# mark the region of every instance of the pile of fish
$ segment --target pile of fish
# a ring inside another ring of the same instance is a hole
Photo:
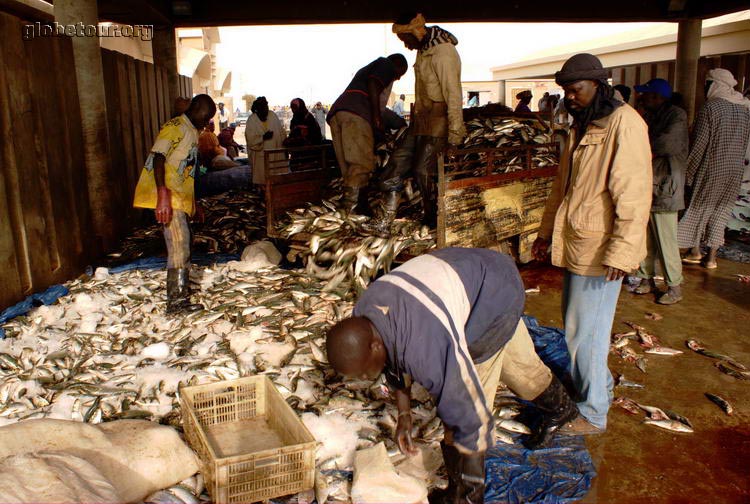
[[[289,271],[274,267],[249,274],[236,271],[226,264],[207,268],[194,267],[191,273],[195,301],[203,303],[206,309],[183,317],[165,317],[165,272],[137,270],[114,274],[101,267],[93,277],[67,283],[70,293],[56,304],[40,307],[4,325],[7,337],[0,341],[0,425],[35,418],[58,418],[95,423],[118,419],[148,419],[176,426],[181,424],[178,387],[265,373],[322,443],[318,453],[319,487],[331,499],[348,500],[348,476],[354,451],[384,440],[391,454],[398,451],[392,440],[398,412],[387,398],[387,390],[382,383],[351,381],[345,384],[326,363],[324,333],[334,323],[350,315],[353,305],[337,293],[324,291],[322,283],[301,270]],[[443,431],[428,393],[414,389],[414,437],[421,446],[437,447]]]
[[[287,259],[291,261],[302,259],[308,273],[325,282],[324,291],[329,292],[342,288],[361,292],[380,274],[390,270],[395,258],[408,249],[413,250],[415,255],[435,247],[435,237],[429,228],[409,219],[396,219],[391,228],[391,235],[387,237],[379,236],[377,232],[369,227],[370,218],[360,215],[342,215],[333,200],[324,200],[320,205],[310,205],[306,208],[288,212],[289,220],[281,233],[292,241]]]
[[[229,191],[229,192],[200,200],[206,216],[203,223],[195,222],[191,225],[193,232],[193,252],[239,254],[246,245],[255,239],[259,239],[265,236],[265,203],[258,194],[247,191]],[[163,253],[165,249],[162,226],[156,223],[136,230],[123,241],[119,250],[108,255],[110,264],[128,263],[142,257],[147,257]]]
[[[476,118],[466,122],[467,135],[459,149],[449,154],[445,169],[454,179],[463,176],[478,176],[494,173],[507,173],[526,169],[528,145],[534,146],[531,155],[532,167],[543,167],[557,165],[559,161],[558,145],[553,139],[551,129],[542,120],[502,116],[499,117]],[[502,151],[486,151],[502,147]],[[487,162],[492,164],[488,172]]]

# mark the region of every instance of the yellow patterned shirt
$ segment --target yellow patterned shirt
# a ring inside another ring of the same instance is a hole
[[[168,121],[161,129],[142,170],[135,192],[133,207],[155,209],[157,201],[157,190],[154,175],[154,154],[159,153],[165,156],[165,182],[167,187],[171,192],[172,209],[181,210],[191,216],[194,212],[194,183],[195,171],[198,165],[198,132],[187,116],[183,114]]]

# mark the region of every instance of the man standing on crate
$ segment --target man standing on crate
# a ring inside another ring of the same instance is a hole
[[[344,184],[344,192],[340,204],[344,212],[369,213],[366,190],[370,180],[370,176],[376,165],[375,151],[376,137],[383,138],[385,129],[383,115],[393,82],[401,78],[407,71],[408,65],[404,56],[400,54],[393,54],[385,58],[378,58],[356,72],[346,89],[333,104],[327,118],[338,163],[342,173]]]
[[[552,264],[566,269],[563,284],[562,310],[573,381],[580,400],[578,404],[581,415],[573,422],[561,428],[559,432],[573,435],[596,434],[605,431],[608,411],[613,397],[613,380],[607,364],[611,331],[623,277],[637,268],[646,255],[646,232],[651,206],[652,184],[651,152],[646,124],[635,110],[614,97],[614,91],[608,83],[608,73],[595,55],[579,54],[570,58],[556,74],[556,81],[564,90],[565,107],[574,120],[560,159],[559,171],[551,190],[532,252],[536,260],[546,260],[551,249]]]
[[[410,388],[412,380],[424,386],[437,403],[437,413],[445,428],[445,436],[441,446],[449,480],[448,490],[430,495],[430,502],[449,502],[482,503],[484,495],[484,462],[486,450],[494,445],[493,404],[499,382],[503,382],[521,398],[533,402],[540,414],[538,426],[524,442],[531,449],[542,446],[560,426],[576,417],[578,411],[562,385],[538,356],[521,316],[524,308],[525,292],[517,267],[510,256],[486,249],[444,248],[415,258],[371,284],[356,304],[352,317],[339,322],[328,332],[326,344],[328,360],[335,370],[343,375],[374,380],[383,372],[395,396],[398,413],[396,440],[403,454],[415,454],[411,435]]]
[[[455,36],[437,26],[427,27],[423,14],[407,13],[397,19],[392,30],[408,49],[417,51],[415,69],[415,92],[414,117],[410,117],[410,127],[406,137],[394,152],[381,178],[381,188],[387,192],[385,211],[377,226],[384,232],[388,232],[397,212],[405,179],[412,171],[417,178],[422,196],[424,216],[423,223],[435,228],[437,221],[437,170],[438,156],[447,144],[460,145],[466,133],[463,117],[463,94],[461,86],[461,61],[456,48],[458,41]]]
[[[162,224],[168,253],[167,270],[167,313],[201,310],[203,305],[191,303],[189,297],[190,235],[188,218],[196,214],[202,219],[202,210],[196,206],[194,193],[195,173],[198,168],[198,132],[205,128],[216,111],[216,105],[208,95],[202,94],[194,97],[185,113],[170,120],[162,127],[147,159],[135,190],[134,207],[154,209],[157,221]]]

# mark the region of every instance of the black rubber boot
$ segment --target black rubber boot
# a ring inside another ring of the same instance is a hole
[[[373,212],[369,202],[370,189],[369,186],[364,186],[366,187],[361,188],[358,195],[357,202],[354,213],[358,215],[363,215],[369,217],[373,217]]]
[[[167,270],[167,308],[166,310],[168,314],[174,314],[184,312],[192,312],[204,309],[203,305],[191,303],[189,299],[189,270],[186,268],[174,268]]]
[[[532,433],[523,440],[524,446],[529,449],[536,449],[543,446],[558,429],[578,416],[579,412],[577,406],[571,399],[561,382],[554,375],[549,385],[537,398],[532,401],[541,414],[541,418],[537,427]]]
[[[340,201],[340,208],[342,212],[348,215],[354,213],[355,209],[359,202],[360,187],[344,186],[343,195]]]
[[[437,226],[437,211],[436,190],[434,177],[427,175],[420,175],[419,180],[420,188],[422,199],[423,214],[422,224],[427,226],[431,229],[435,229]]]
[[[447,488],[435,490],[428,495],[429,504],[483,504],[485,487],[485,471],[484,467],[485,453],[466,455],[462,454],[454,447],[441,442],[441,448],[448,476],[449,483]]]
[[[383,214],[373,222],[373,231],[383,237],[389,237],[391,234],[391,226],[396,217],[401,197],[401,193],[396,191],[388,191],[386,198]]]

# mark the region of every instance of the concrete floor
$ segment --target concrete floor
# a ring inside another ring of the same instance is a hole
[[[750,274],[750,265],[720,260],[718,270],[709,271],[697,266],[685,267],[684,302],[671,306],[656,305],[653,296],[636,296],[622,290],[613,329],[614,333],[630,330],[621,322],[627,320],[642,325],[660,338],[664,345],[683,350],[684,354],[672,357],[649,355],[646,375],[611,353],[609,363],[612,373],[623,373],[628,379],[645,384],[645,389],[615,388],[615,396],[624,395],[642,403],[672,410],[689,418],[695,427],[694,434],[680,434],[641,424],[642,418],[631,415],[615,406],[609,412],[607,432],[603,435],[587,437],[587,445],[599,473],[583,503],[750,503],[750,381],[741,381],[726,375],[713,366],[714,360],[690,351],[684,344],[689,337],[699,339],[711,350],[729,355],[750,367],[750,284],[739,283],[734,273]],[[526,312],[537,317],[540,324],[561,327],[560,302],[562,272],[547,266],[531,265],[521,269],[526,288],[540,286],[541,293],[527,296]],[[704,396],[704,392],[712,392],[730,401],[736,410],[733,416],[727,416]],[[655,312],[665,317],[659,321],[647,320],[646,312]]]

